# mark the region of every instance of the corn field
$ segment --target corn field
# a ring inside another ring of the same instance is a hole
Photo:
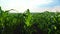
[[[1,9],[1,6],[0,8],[0,34],[60,34],[60,13],[58,12],[51,12],[47,11],[40,13],[30,13],[30,10],[28,9],[27,8],[26,13],[9,13],[9,11],[5,11]]]

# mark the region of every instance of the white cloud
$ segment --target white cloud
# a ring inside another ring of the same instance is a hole
[[[52,0],[0,0],[0,1],[2,5],[3,10],[15,9],[21,12],[22,11],[23,12],[28,8],[32,10],[32,9],[36,10],[35,9],[37,6],[38,5],[48,4],[54,1]]]
[[[47,10],[47,11],[52,12],[56,12],[56,11],[60,12],[60,6],[56,6],[52,7],[49,8],[47,7],[45,8],[34,8],[30,10],[33,12],[43,12]]]

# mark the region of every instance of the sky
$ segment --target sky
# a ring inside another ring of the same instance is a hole
[[[18,12],[16,13],[22,12],[22,14],[25,10],[30,9],[30,12],[43,12],[47,10],[48,11],[54,12],[59,11],[60,11],[60,0],[0,0],[0,5],[4,11],[5,10],[15,9],[17,11],[9,11],[13,13],[14,12]]]

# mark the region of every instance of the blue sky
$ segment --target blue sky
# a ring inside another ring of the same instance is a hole
[[[60,6],[60,0],[52,0],[54,1],[49,4],[45,4],[37,6],[39,7],[48,8],[46,7],[50,8],[48,7]]]
[[[25,10],[29,8],[30,10],[35,12],[49,8],[52,9],[52,8],[57,9],[58,9],[57,6],[60,7],[60,0],[0,0],[0,6],[1,6],[3,10],[15,9],[20,12],[24,12]]]

